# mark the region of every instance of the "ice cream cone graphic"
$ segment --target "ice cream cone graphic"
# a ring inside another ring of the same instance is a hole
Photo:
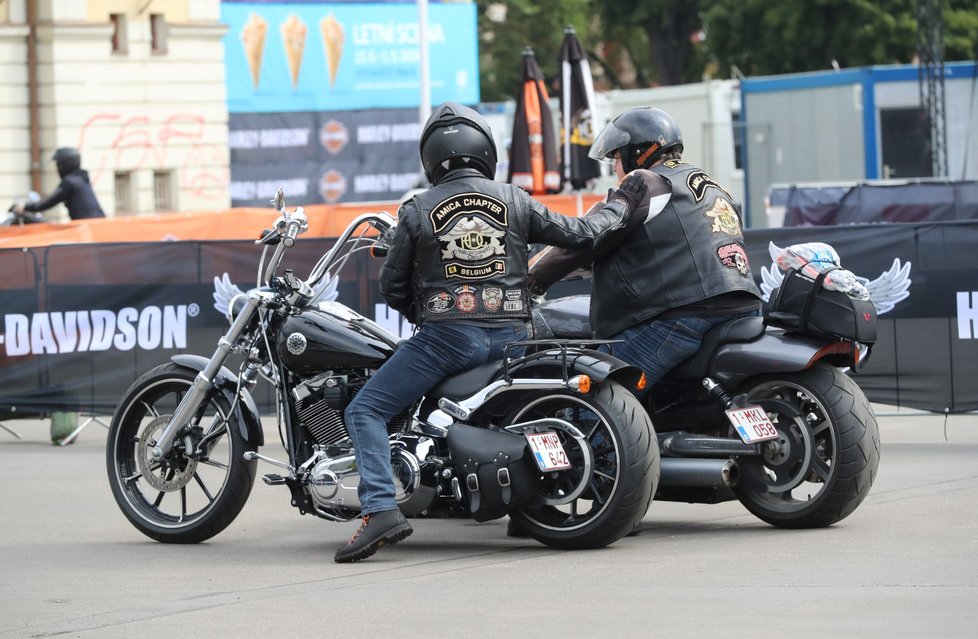
[[[288,64],[293,88],[297,86],[307,34],[307,26],[295,14],[291,14],[280,24],[280,30]]]
[[[342,26],[331,13],[320,21],[320,28],[323,40],[325,54],[329,76],[329,82],[331,88],[334,85],[343,50],[344,42],[344,32]]]
[[[268,25],[267,21],[256,13],[252,13],[241,31],[241,38],[255,89],[259,87],[259,80]]]

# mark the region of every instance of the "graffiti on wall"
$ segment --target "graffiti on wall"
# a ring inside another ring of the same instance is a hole
[[[201,114],[175,113],[158,120],[144,115],[128,115],[117,113],[96,113],[82,125],[77,146],[85,159],[85,168],[89,171],[92,184],[96,187],[102,179],[110,179],[113,171],[122,170],[159,169],[176,170],[180,191],[191,197],[211,200],[225,197],[229,181],[228,161],[225,146],[205,141],[206,121]],[[109,142],[103,145],[94,141],[95,136]]]

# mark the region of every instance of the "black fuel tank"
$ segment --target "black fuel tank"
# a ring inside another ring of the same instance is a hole
[[[589,311],[590,295],[577,295],[546,301],[533,307],[531,314],[536,339],[566,338],[571,339],[591,339],[592,335],[589,319]]]
[[[346,368],[377,367],[391,356],[399,339],[372,321],[338,303],[332,302],[307,309],[287,320],[281,330],[276,348],[280,358],[286,368],[300,374],[316,373],[331,369]]]

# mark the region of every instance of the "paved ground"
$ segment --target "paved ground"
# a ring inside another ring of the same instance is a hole
[[[10,422],[24,437],[19,441],[0,430],[0,636],[23,637],[302,637],[352,633],[366,637],[707,637],[978,637],[978,416],[943,416],[882,416],[883,459],[873,492],[855,514],[830,529],[782,532],[755,519],[735,502],[713,506],[655,503],[645,519],[643,533],[596,552],[556,552],[529,541],[505,537],[505,520],[485,524],[437,520],[417,520],[413,537],[361,564],[336,565],[330,557],[356,526],[301,517],[290,507],[285,489],[258,483],[242,515],[221,536],[198,546],[168,546],[147,540],[124,520],[110,494],[104,470],[105,430],[90,425],[74,445],[60,449],[47,443],[47,422]]]

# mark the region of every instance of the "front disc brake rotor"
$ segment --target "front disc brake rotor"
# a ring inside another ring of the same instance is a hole
[[[147,423],[140,434],[137,449],[137,463],[142,476],[150,486],[157,490],[164,492],[171,492],[182,488],[187,485],[196,473],[197,460],[183,455],[172,455],[171,459],[160,461],[152,458],[151,452],[172,416],[165,415],[156,418]]]

